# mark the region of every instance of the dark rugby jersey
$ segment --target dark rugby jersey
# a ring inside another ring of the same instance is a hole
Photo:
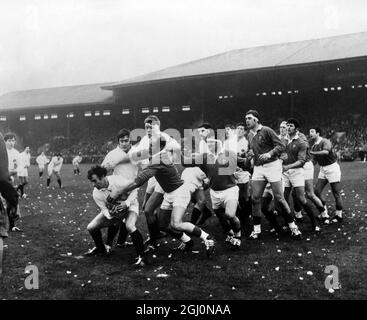
[[[288,165],[296,162],[297,161],[301,161],[301,165],[297,168],[302,168],[306,161],[307,143],[298,136],[297,135],[294,139],[290,140],[286,147],[287,158],[283,161],[283,165]]]
[[[183,160],[183,166],[188,167],[197,166],[206,174],[210,181],[209,186],[212,190],[218,191],[225,190],[236,185],[236,181],[234,176],[237,166],[237,154],[231,151],[226,150],[224,153],[219,154],[216,159],[214,155],[205,153],[206,154],[201,154],[193,158],[193,163],[188,163]]]
[[[168,164],[160,163],[158,164],[151,164],[140,172],[136,178],[135,183],[140,186],[147,182],[150,178],[154,176],[159,184],[166,193],[169,193],[174,191],[183,185],[183,179],[182,181],[175,165],[173,164]]]
[[[311,154],[310,153],[310,145],[307,138],[303,133],[299,132],[298,133],[298,134],[300,138],[301,139],[307,143],[306,160],[306,162],[310,161],[312,158]]]
[[[331,143],[328,139],[322,138],[319,144],[316,143],[312,145],[311,150],[312,151],[318,151],[327,150],[329,154],[325,155],[313,155],[315,161],[321,166],[325,166],[330,165],[336,162],[337,158],[335,153],[333,152]]]
[[[249,135],[250,148],[254,154],[254,162],[255,166],[257,166],[272,162],[278,159],[281,154],[285,149],[284,145],[280,139],[272,129],[266,126],[260,126],[257,131],[255,135],[251,132]],[[267,160],[259,160],[259,155],[270,152],[271,158]]]

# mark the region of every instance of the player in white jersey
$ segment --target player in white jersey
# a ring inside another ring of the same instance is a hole
[[[82,157],[80,151],[79,154],[73,158],[72,162],[74,169],[74,175],[80,175],[80,164],[82,161]]]
[[[29,147],[26,147],[22,153],[20,153],[19,157],[19,161],[17,171],[18,176],[20,181],[16,191],[20,191],[20,193],[21,197],[26,198],[27,196],[24,191],[25,186],[28,184],[28,169],[30,166],[30,160],[31,156]]]
[[[46,165],[47,164],[49,163],[49,159],[48,159],[43,151],[42,151],[40,155],[36,158],[36,162],[38,166],[39,170],[39,177],[40,179],[43,175],[44,170]]]
[[[52,158],[48,166],[48,170],[47,187],[49,187],[51,182],[51,178],[53,174],[57,177],[57,181],[60,188],[62,188],[62,184],[60,172],[63,164],[63,158],[61,154],[62,153],[57,153],[57,155],[53,157]]]
[[[130,131],[126,129],[121,129],[117,135],[118,146],[107,154],[102,163],[101,166],[109,170],[113,170],[112,174],[115,176],[121,176],[121,178],[129,180],[133,180],[136,178],[138,170],[138,163],[134,163],[130,161],[126,162],[122,162],[128,158],[129,151],[133,149],[131,144],[130,135]],[[119,234],[117,242],[117,247],[124,247],[130,245],[126,241],[128,234],[134,231],[135,226],[129,226],[129,229],[127,229],[126,224],[122,223],[119,227],[113,226],[108,229],[108,237],[107,245],[112,247],[112,243],[114,238],[119,230]]]
[[[195,204],[191,216],[191,223],[199,226],[203,224],[208,218],[212,216],[211,210],[207,207],[205,193],[205,186],[208,187],[209,180],[203,171],[198,167],[193,167],[191,168],[185,168],[181,174],[181,178],[185,183],[190,185],[190,190],[192,190],[192,194],[191,201]]]
[[[137,189],[127,194],[123,192],[119,200],[118,208],[111,208],[108,204],[108,198],[112,192],[120,192],[126,184],[126,180],[119,175],[113,175],[107,176],[107,169],[97,165],[91,168],[88,172],[88,179],[94,184],[93,199],[101,210],[99,214],[89,223],[87,228],[94,241],[96,246],[85,254],[85,256],[104,255],[110,253],[111,248],[103,244],[101,229],[113,226],[119,226],[124,219],[127,228],[130,234],[136,250],[137,256],[134,263],[135,267],[143,267],[145,264],[143,238],[140,232],[135,226],[139,210],[139,206],[137,196]],[[106,240],[111,242],[111,238]]]

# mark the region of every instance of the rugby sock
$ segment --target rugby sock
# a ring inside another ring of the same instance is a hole
[[[41,178],[43,174],[43,172],[39,172],[39,177]]]
[[[244,208],[247,215],[247,216],[251,216],[252,214],[252,202],[251,197],[246,201],[244,203],[244,207],[246,208]]]
[[[159,224],[160,223],[156,220],[152,223],[148,223],[148,229],[150,240],[151,243],[154,244],[156,243],[160,233]]]
[[[105,247],[103,242],[102,235],[101,231],[98,229],[99,230],[90,231],[90,234],[94,241],[97,249],[102,252],[106,251],[105,250]]]
[[[307,214],[311,221],[311,222],[313,229],[316,225],[316,222],[314,213],[312,209],[312,208],[308,202],[305,202],[307,203],[302,205]]]
[[[144,254],[144,249],[143,238],[141,234],[138,229],[131,233],[130,235],[138,256],[143,256]]]
[[[198,208],[194,207],[192,211],[191,219],[191,223],[196,225],[200,217],[201,213],[201,212]]]
[[[255,216],[253,217],[254,231],[257,233],[261,233],[261,217]]]
[[[47,187],[50,185],[51,179],[49,178],[47,178]]]
[[[262,211],[264,215],[269,222],[272,227],[276,229],[277,233],[280,229],[280,227],[276,218],[276,217],[272,211],[263,209]]]
[[[217,216],[220,223],[225,234],[229,234],[227,233],[231,230],[231,226],[230,223],[226,217],[225,216],[224,211],[221,210],[216,212],[216,216]]]
[[[76,170],[74,168],[74,175],[76,175]]]
[[[126,224],[124,223],[122,223],[119,228],[119,234],[118,238],[117,243],[122,245],[123,244],[125,243],[128,235],[128,232],[126,228]]]
[[[57,179],[58,184],[61,189],[62,184],[61,179]]]
[[[77,174],[80,175],[80,171],[81,170],[77,169]]]
[[[116,226],[112,226],[108,227],[107,232],[107,237],[106,244],[111,247],[112,247],[113,242],[116,235],[119,230],[119,226],[117,224]]]
[[[241,236],[241,225],[240,221],[237,217],[233,217],[235,218],[230,219],[230,223],[235,236]]]

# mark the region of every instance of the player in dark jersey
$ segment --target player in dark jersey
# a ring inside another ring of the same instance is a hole
[[[313,231],[317,232],[321,231],[316,222],[313,210],[305,196],[305,180],[304,169],[303,167],[306,161],[306,155],[308,147],[307,142],[298,135],[299,122],[295,119],[289,119],[287,122],[288,138],[288,142],[286,145],[286,155],[287,155],[283,161],[283,179],[285,187],[285,193],[284,191],[285,198],[288,202],[290,196],[292,187],[294,189],[298,202],[308,215],[311,221]]]
[[[237,154],[230,150],[222,149],[221,145],[219,140],[211,139],[207,139],[208,153],[199,154],[193,157],[184,157],[183,161],[183,166],[197,166],[207,175],[209,182],[211,200],[213,209],[227,235],[226,241],[231,244],[232,249],[238,249],[241,245],[241,224],[239,219],[236,215],[238,205],[239,191],[234,174],[237,169]],[[233,237],[231,232],[233,230]]]
[[[289,226],[292,239],[301,239],[302,235],[294,221],[290,208],[284,197],[282,185],[282,164],[279,158],[285,147],[277,135],[271,128],[261,125],[259,121],[259,115],[257,111],[253,110],[249,110],[246,114],[246,124],[250,132],[249,138],[250,146],[250,150],[254,158],[254,171],[252,177],[252,190],[253,216],[254,230],[248,239],[258,239],[261,235],[261,199],[267,182],[270,182],[273,193],[274,200],[278,202],[280,208]]]
[[[325,207],[326,203],[325,200],[322,196],[322,191],[329,182],[336,204],[335,216],[330,219],[331,222],[342,222],[342,211],[343,207],[340,193],[341,185],[340,183],[341,179],[341,173],[339,164],[337,162],[337,157],[333,151],[331,142],[327,139],[322,137],[321,129],[317,128],[310,128],[310,136],[313,142],[310,153],[313,157],[314,161],[320,165],[320,170],[316,186],[315,192],[322,202]]]

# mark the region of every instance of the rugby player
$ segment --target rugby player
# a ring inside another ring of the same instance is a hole
[[[289,138],[288,142],[286,145],[286,155],[287,155],[283,161],[283,179],[285,187],[284,195],[288,203],[291,192],[293,186],[298,202],[308,215],[311,221],[313,232],[319,232],[321,228],[317,225],[313,211],[305,196],[305,176],[303,167],[306,161],[306,157],[308,146],[307,142],[298,136],[299,123],[297,120],[292,118],[287,121],[288,138]]]
[[[314,161],[320,165],[320,170],[317,181],[315,191],[316,194],[326,208],[326,202],[322,195],[322,191],[329,182],[336,205],[335,215],[329,220],[332,222],[342,222],[343,219],[342,214],[343,207],[340,193],[341,185],[341,171],[335,153],[332,149],[331,141],[322,137],[322,133],[320,128],[315,127],[310,129],[310,136],[313,142],[310,153],[313,157]],[[328,220],[325,216],[321,220]]]
[[[82,157],[80,151],[79,154],[73,158],[72,162],[74,169],[74,175],[80,175],[80,164],[82,161]]]
[[[250,151],[249,155],[253,155],[254,159],[254,170],[252,178],[252,190],[253,218],[254,228],[249,239],[258,239],[261,235],[261,199],[267,182],[270,182],[275,201],[279,203],[280,208],[289,226],[292,239],[301,239],[302,235],[295,222],[288,204],[285,199],[283,194],[282,179],[282,164],[279,158],[285,147],[277,135],[271,128],[261,125],[259,117],[259,113],[255,110],[249,110],[246,114],[246,124],[250,132]]]
[[[53,174],[56,176],[59,187],[62,188],[62,184],[60,172],[63,164],[63,158],[61,154],[62,153],[57,153],[56,156],[53,157],[48,165],[48,170],[47,187],[49,187],[51,182],[51,178]]]
[[[39,177],[40,179],[43,175],[43,174],[45,167],[46,164],[49,163],[49,159],[46,157],[44,152],[42,151],[40,155],[36,158],[36,163],[38,164],[39,172]]]
[[[183,157],[182,166],[198,166],[207,176],[209,180],[210,193],[213,210],[220,222],[226,234],[226,241],[231,244],[232,249],[238,249],[241,245],[241,224],[239,219],[236,215],[238,205],[239,189],[236,183],[234,174],[237,168],[237,154],[232,151],[223,148],[220,141],[215,139],[207,139],[208,152],[203,154],[195,155],[189,158]]]
[[[19,159],[19,152],[15,148],[16,141],[16,137],[14,133],[8,133],[4,135],[4,141],[5,141],[8,160],[8,169],[10,180],[14,188],[15,181],[15,177],[17,174],[17,170]],[[11,205],[7,204],[7,212],[9,220],[9,230],[13,232],[21,232],[22,230],[15,225],[20,216],[19,214],[19,210],[16,210],[16,213],[14,213],[14,210]]]
[[[19,160],[17,169],[17,173],[20,181],[16,189],[18,191],[20,191],[20,196],[24,198],[28,197],[24,191],[25,186],[28,184],[28,169],[30,166],[30,160],[31,156],[29,147],[26,147],[23,152],[20,153],[18,160]]]
[[[137,189],[128,194],[124,192],[120,192],[125,187],[125,179],[121,179],[120,175],[113,175],[107,176],[107,169],[97,165],[91,168],[88,172],[88,178],[92,183],[94,187],[93,194],[93,199],[101,210],[99,214],[88,224],[87,229],[94,241],[96,246],[88,251],[85,256],[103,255],[110,254],[113,238],[107,239],[107,245],[103,244],[101,229],[112,226],[120,225],[125,218],[126,227],[131,237],[136,250],[137,256],[133,265],[137,267],[143,267],[147,262],[144,255],[144,251],[143,238],[140,232],[135,226],[138,215],[139,209],[137,197]],[[107,199],[112,192],[119,192],[120,195],[118,207],[113,208],[109,204]]]

